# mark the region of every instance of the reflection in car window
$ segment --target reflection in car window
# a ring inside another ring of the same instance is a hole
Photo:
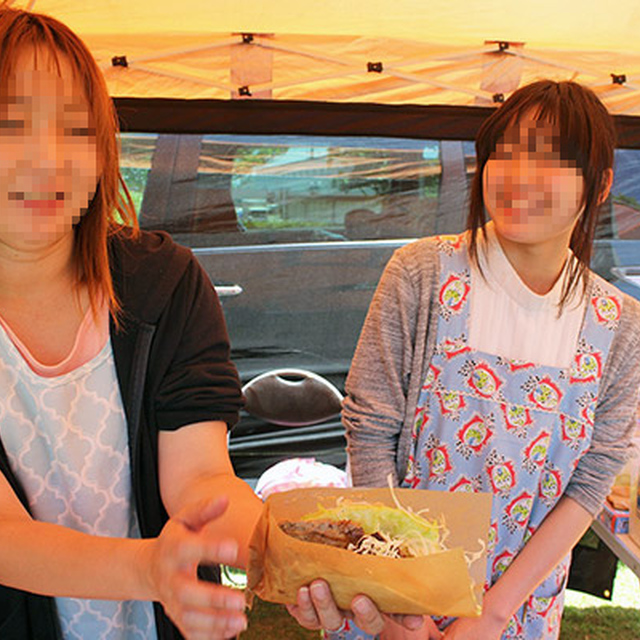
[[[638,178],[640,170],[640,150],[632,149],[618,149],[615,155],[614,183],[612,189],[612,224],[611,235],[615,238],[633,240],[640,240],[640,182]],[[640,251],[638,251],[638,263],[640,263]]]
[[[123,135],[122,154],[123,174],[140,212],[142,228],[164,229],[189,246],[206,246],[210,243],[237,244],[415,238],[437,231],[437,214],[442,170],[439,141],[372,138],[341,138],[298,136],[175,136]],[[225,238],[213,238],[211,234],[224,234]]]

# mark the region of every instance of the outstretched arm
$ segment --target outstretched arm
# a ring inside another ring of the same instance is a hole
[[[236,476],[229,458],[227,446],[227,428],[223,422],[200,422],[173,431],[164,431],[159,433],[159,474],[162,499],[169,515],[174,515],[184,508],[196,502],[222,496],[228,499],[229,505],[223,515],[210,522],[206,527],[207,534],[217,538],[229,538],[235,540],[238,546],[238,558],[231,564],[246,569],[249,542],[262,509],[262,503],[247,483]]]
[[[186,637],[195,632],[206,632],[217,638],[232,637],[246,625],[243,594],[220,586],[197,581],[197,564],[218,563],[241,566],[246,563],[248,541],[262,506],[249,487],[233,474],[226,447],[226,424],[213,422],[187,426],[174,432],[162,432],[159,439],[161,491],[170,519],[158,538],[141,540],[93,536],[56,525],[34,521],[22,506],[4,477],[0,474],[0,582],[4,585],[45,595],[116,600],[138,599],[160,601]]]
[[[0,584],[44,595],[53,596],[117,600],[153,600],[161,602],[187,638],[204,627],[212,633],[211,638],[228,638],[237,634],[246,624],[243,595],[220,586],[200,583],[194,578],[198,563],[235,563],[238,553],[237,542],[203,534],[203,527],[220,516],[228,504],[224,498],[195,503],[177,513],[166,525],[158,538],[144,540],[93,536],[57,525],[33,520],[20,503],[4,477],[0,473]],[[203,610],[216,612],[203,622],[201,614]]]

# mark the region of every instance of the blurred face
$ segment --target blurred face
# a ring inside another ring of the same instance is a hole
[[[507,128],[494,153],[485,166],[483,178],[485,204],[498,234],[514,242],[533,244],[570,234],[581,212],[580,206],[584,185],[582,173],[574,162],[560,157],[558,131],[548,122],[525,115],[520,121]]]
[[[19,250],[32,250],[48,246],[71,234],[73,226],[85,212],[95,193],[98,177],[95,136],[87,102],[67,60],[60,56],[60,75],[52,58],[46,52],[38,51],[37,66],[33,50],[26,50],[19,58],[5,89],[0,96],[0,243]]]

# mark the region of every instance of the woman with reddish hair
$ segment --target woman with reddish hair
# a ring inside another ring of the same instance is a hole
[[[102,75],[83,42],[65,26],[50,17],[0,7],[0,471],[0,637],[4,640],[176,638],[229,638],[246,626],[243,595],[214,583],[216,564],[246,565],[248,538],[262,506],[249,487],[233,474],[226,443],[228,427],[236,423],[242,400],[237,373],[231,361],[223,314],[210,282],[189,251],[173,243],[166,234],[139,232],[132,203],[118,169],[117,121]]]
[[[571,551],[599,511],[615,477],[631,451],[640,376],[640,304],[589,270],[598,212],[608,196],[612,182],[615,134],[611,117],[593,92],[573,82],[540,81],[519,89],[483,123],[476,140],[477,162],[466,232],[456,236],[423,239],[397,250],[386,268],[371,305],[347,381],[343,414],[354,485],[384,486],[389,473],[397,486],[446,491],[491,492],[493,500],[483,612],[477,619],[401,618],[402,625],[382,616],[365,596],[355,598],[351,615],[366,634],[337,609],[326,584],[319,581],[300,591],[298,602],[289,609],[305,627],[326,629],[329,638],[384,638],[467,640],[557,640]]]

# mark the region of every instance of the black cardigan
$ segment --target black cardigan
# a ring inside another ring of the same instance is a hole
[[[160,497],[157,462],[157,435],[159,430],[173,430],[185,425],[208,420],[221,420],[232,426],[237,421],[241,400],[240,386],[235,366],[229,361],[229,345],[223,314],[212,285],[190,251],[174,243],[167,234],[142,232],[135,241],[127,231],[110,237],[109,248],[112,274],[115,290],[123,310],[119,329],[111,322],[110,333],[118,379],[127,421],[133,491],[142,537],[156,537],[168,518]],[[58,640],[61,636],[54,599],[0,586],[0,639],[5,640]],[[0,468],[24,506],[28,509],[26,495],[10,468],[5,451],[0,441]],[[158,637],[162,640],[174,640],[181,637],[157,603],[155,609]]]

